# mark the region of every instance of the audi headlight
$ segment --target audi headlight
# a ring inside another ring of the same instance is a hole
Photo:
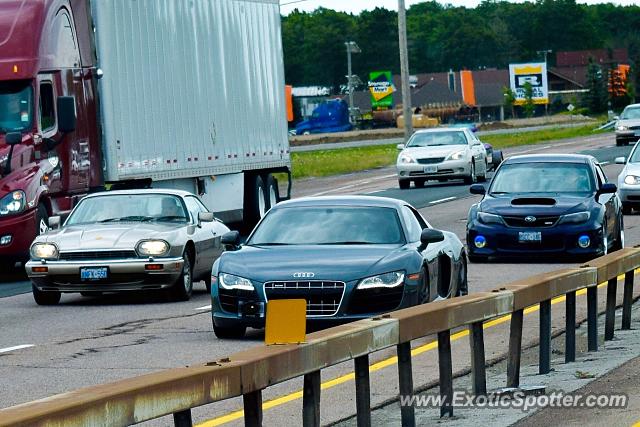
[[[50,260],[58,258],[58,249],[55,244],[49,243],[35,243],[31,248],[31,258],[35,260]]]
[[[250,280],[245,278],[225,273],[220,273],[218,278],[218,282],[221,287],[225,289],[232,290],[242,290],[253,291],[254,287]]]
[[[414,158],[407,154],[400,154],[399,159],[398,157],[399,163],[416,163],[416,161]]]
[[[504,222],[501,216],[482,212],[478,212],[477,217],[480,222],[486,224],[504,224]]]
[[[590,212],[585,211],[581,212],[565,215],[560,218],[559,224],[578,224],[583,223],[589,220],[590,216]]]
[[[639,185],[640,183],[640,178],[639,176],[631,175],[627,175],[624,180],[624,183],[630,185]]]
[[[397,271],[382,274],[366,278],[361,280],[357,286],[358,289],[387,288],[391,288],[399,286],[403,283],[405,275],[403,271]]]
[[[465,157],[465,150],[459,150],[461,151],[457,151],[449,155],[447,159],[450,160],[459,160]]]
[[[622,125],[617,125],[615,130],[622,131],[628,130],[628,126]]]
[[[26,196],[24,192],[19,190],[9,193],[0,200],[0,215],[7,215],[16,214],[21,212],[25,210],[26,204]]]
[[[167,254],[170,249],[170,245],[166,241],[162,240],[145,240],[140,242],[139,242],[136,249],[139,255],[146,256],[162,256]]]

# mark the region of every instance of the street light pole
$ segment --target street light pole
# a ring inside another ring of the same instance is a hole
[[[352,71],[352,62],[351,53],[359,53],[360,49],[354,41],[345,42],[345,43],[347,52],[348,69],[348,73],[347,77],[348,81],[348,85],[347,87],[349,98],[349,115],[351,123],[355,122],[354,121],[354,110],[353,103],[354,105],[353,90],[353,85],[354,81]]]
[[[409,81],[409,69],[407,45],[406,24],[406,13],[404,0],[398,0],[398,24],[399,42],[400,58],[401,74],[402,96],[404,123],[404,131],[405,143],[413,133],[411,99]]]

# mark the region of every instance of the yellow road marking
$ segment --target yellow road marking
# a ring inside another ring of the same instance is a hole
[[[211,427],[218,426],[243,418],[244,414],[244,410],[238,410],[228,414],[197,424],[196,427]],[[263,411],[302,398],[304,393],[301,390],[270,400],[263,403]],[[321,383],[321,390],[325,390],[355,379],[354,372]],[[370,365],[369,372],[375,372],[384,368],[397,364],[397,356],[393,356]],[[414,348],[411,352],[413,357],[438,348],[437,341],[433,341]],[[504,315],[483,324],[483,329],[486,329],[506,322],[511,319],[511,315]],[[451,341],[455,341],[461,339],[469,334],[468,329],[464,329],[451,335]],[[539,310],[539,305],[534,305],[524,310],[524,315],[529,314]],[[551,304],[556,304],[565,301],[566,296],[560,296],[552,299]],[[581,289],[576,292],[577,296],[586,294],[586,289]],[[602,288],[608,284],[606,282],[598,285],[598,288]],[[640,422],[639,422],[631,427],[640,427]],[[624,279],[624,275],[619,275],[618,280]]]

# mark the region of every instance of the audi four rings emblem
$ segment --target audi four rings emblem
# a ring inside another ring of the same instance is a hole
[[[293,273],[293,277],[296,278],[313,278],[315,275],[315,273],[311,272],[295,272],[297,273]]]
[[[528,216],[524,218],[525,222],[532,223],[536,221],[536,217],[534,216]]]

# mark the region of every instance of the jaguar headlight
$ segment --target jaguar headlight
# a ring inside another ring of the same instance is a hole
[[[559,224],[579,224],[588,221],[590,217],[590,213],[586,211],[581,212],[565,215],[560,218]]]
[[[640,183],[640,178],[639,176],[631,175],[627,175],[624,179],[624,183],[628,185],[639,185]]]
[[[361,280],[357,286],[358,289],[387,288],[393,288],[399,286],[403,283],[405,275],[403,271],[397,271],[382,274],[366,278]]]
[[[31,248],[31,258],[35,260],[50,260],[58,258],[58,249],[55,244],[49,243],[35,243]]]
[[[167,254],[170,249],[170,245],[166,241],[162,240],[145,240],[140,242],[139,242],[136,249],[139,255],[144,256],[162,256]]]
[[[400,154],[399,158],[398,159],[399,163],[416,163],[416,161],[414,158],[407,154]]]
[[[26,204],[26,196],[24,192],[19,190],[9,193],[0,200],[0,216],[5,215],[17,214],[25,210]]]
[[[253,291],[254,287],[250,280],[242,277],[230,274],[224,273],[220,273],[218,279],[219,286],[225,289],[232,290],[242,290]]]
[[[486,224],[504,224],[504,222],[501,216],[483,212],[478,212],[477,217],[480,222]]]
[[[459,160],[465,157],[465,150],[461,150],[459,151],[454,152],[448,156],[448,159],[451,160]]]

